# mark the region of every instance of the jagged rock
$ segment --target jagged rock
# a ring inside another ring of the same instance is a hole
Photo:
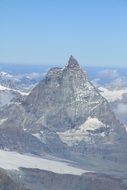
[[[36,120],[40,121],[42,125],[59,130],[64,130],[77,127],[83,123],[84,123],[86,119],[90,116],[99,118],[99,120],[108,125],[114,126],[118,126],[121,124],[116,119],[112,111],[111,110],[109,105],[105,98],[102,97],[99,92],[91,83],[88,79],[86,74],[81,68],[75,58],[71,56],[69,60],[67,65],[62,69],[60,68],[56,68],[50,69],[46,76],[44,80],[42,81],[35,87],[27,98],[23,105],[26,111],[31,113],[35,115]]]
[[[17,184],[17,183],[12,180],[14,179],[11,179],[11,178],[6,171],[5,171],[1,169],[0,170],[0,190],[28,190],[23,186],[25,185]]]
[[[39,140],[29,133],[24,131],[23,130],[13,126],[12,128],[11,126],[9,127],[0,128],[0,149],[15,151],[17,151],[21,153],[30,153],[40,155],[46,153],[47,151],[47,153],[51,152],[49,151],[47,146],[41,142]]]
[[[55,159],[56,156],[68,159],[73,164],[88,170],[91,171],[95,171],[95,173],[86,173],[80,176],[64,174],[56,174],[52,172],[39,170],[40,169],[21,168],[17,171],[7,171],[7,173],[0,172],[0,189],[6,190],[17,189],[55,190],[59,189],[64,190],[82,190],[86,189],[93,190],[114,190],[123,190],[127,189],[127,179],[123,177],[115,177],[115,175],[119,176],[127,176],[127,133],[124,127],[116,118],[110,107],[108,102],[93,85],[89,80],[85,71],[83,71],[75,58],[71,56],[67,65],[63,68],[59,68],[57,67],[50,69],[45,77],[32,91],[26,98],[17,97],[14,101],[15,102],[0,108],[0,149],[19,152],[23,154],[30,153],[40,156],[45,155]],[[104,175],[109,173],[113,176]],[[105,173],[100,175],[100,172]]]
[[[72,55],[69,60],[67,65],[63,68],[58,68],[58,67],[50,69],[45,77],[32,91],[26,98],[23,103],[11,105],[5,108],[0,110],[0,118],[6,120],[0,125],[4,128],[9,126],[13,127],[21,128],[35,136],[41,142],[43,142],[45,138],[45,143],[51,151],[59,154],[63,155],[68,146],[70,151],[78,152],[82,154],[101,155],[107,159],[113,160],[114,159],[121,161],[126,162],[127,151],[123,152],[122,147],[126,149],[127,135],[125,129],[122,125],[116,118],[110,107],[108,102],[93,85],[89,80],[86,73],[82,69],[75,58]],[[90,129],[85,133],[80,134],[85,137],[81,140],[77,140],[77,132],[80,128],[89,118],[96,118],[103,125],[95,130]],[[68,130],[70,130],[70,134],[74,129],[75,134],[69,139],[68,137]],[[67,133],[65,141],[63,140],[62,135],[65,131],[66,135]],[[74,142],[70,147],[68,141]],[[109,154],[112,150],[112,155],[110,156]],[[115,147],[117,144],[117,148]]]

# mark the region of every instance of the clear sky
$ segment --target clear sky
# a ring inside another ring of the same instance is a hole
[[[0,63],[23,63],[52,64],[62,64],[66,63],[68,58],[71,54],[77,58],[80,62],[82,64],[89,66],[127,66],[127,0],[0,0]]]

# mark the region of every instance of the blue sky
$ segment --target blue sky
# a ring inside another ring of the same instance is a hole
[[[77,58],[82,65],[93,66],[127,66],[127,0],[0,0],[0,63],[14,63],[57,64],[62,64],[66,63],[68,58],[71,54]]]

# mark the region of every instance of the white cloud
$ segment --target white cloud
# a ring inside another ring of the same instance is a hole
[[[118,107],[115,107],[114,111],[118,119],[119,118],[123,123],[127,124],[127,104],[121,103],[120,103],[116,106]]]

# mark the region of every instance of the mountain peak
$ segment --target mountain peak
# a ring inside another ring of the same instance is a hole
[[[70,69],[76,68],[80,68],[80,66],[77,60],[71,55],[68,62],[67,67],[68,68],[72,68]]]

